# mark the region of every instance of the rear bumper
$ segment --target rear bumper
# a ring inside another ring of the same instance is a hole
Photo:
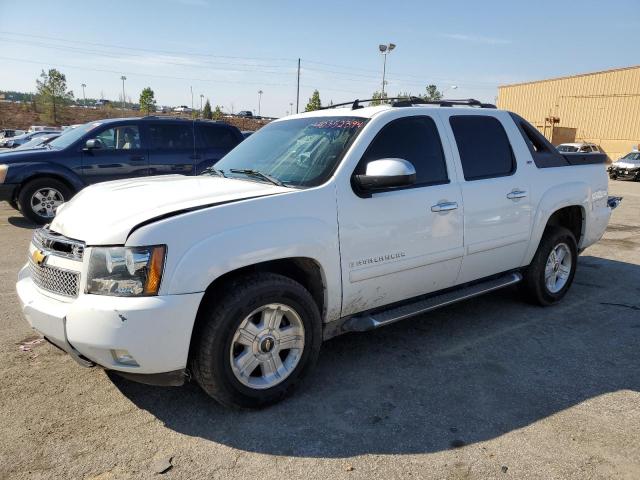
[[[49,296],[35,285],[30,276],[29,270],[26,266],[20,271],[16,288],[23,312],[29,324],[49,341],[73,357],[77,362],[86,367],[95,365],[124,374],[127,378],[149,384],[174,385],[183,383],[193,325],[203,293],[134,298],[112,297],[82,294],[71,301],[65,301]],[[138,365],[123,364],[116,358],[116,351],[127,351]]]
[[[15,200],[15,193],[18,186],[17,184],[0,184],[0,201],[5,201],[9,202]]]

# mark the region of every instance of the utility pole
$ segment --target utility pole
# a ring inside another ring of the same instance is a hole
[[[81,85],[83,90],[83,102],[85,109],[86,107],[86,101],[85,90],[86,84],[82,83]]]
[[[194,102],[193,91],[193,90],[192,86],[190,86],[191,98],[191,115],[193,119]]]
[[[289,112],[291,114],[293,114],[293,102],[291,102],[289,103],[290,107]]]
[[[296,105],[296,113],[299,113],[299,105],[300,85],[300,70],[301,60],[299,57],[298,61],[297,76],[297,93],[296,98],[297,96]]]
[[[381,96],[382,101],[384,102],[385,92],[385,88],[386,62],[387,56],[391,51],[395,49],[396,45],[392,43],[387,44],[380,44],[379,49],[380,53],[384,56],[382,81]]]
[[[123,87],[122,88],[122,109],[124,113],[125,107],[125,84],[126,76],[122,75],[121,78]]]
[[[258,116],[261,116],[261,97],[263,93],[262,89],[257,92],[258,94]]]
[[[200,114],[201,118],[203,114],[203,101],[204,95],[202,94],[200,94]]]

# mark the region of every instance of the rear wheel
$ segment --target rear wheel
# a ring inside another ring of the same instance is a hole
[[[545,306],[559,302],[565,295],[573,281],[577,265],[577,247],[575,238],[569,230],[563,227],[551,226],[546,229],[532,263],[525,269],[522,288],[526,296],[534,303]]]
[[[321,321],[317,306],[308,291],[301,285],[287,277],[269,273],[264,273],[242,278],[230,284],[222,295],[208,298],[200,313],[191,362],[194,378],[207,393],[226,406],[245,408],[257,408],[277,402],[289,394],[295,386],[314,366],[318,357],[321,343]]]
[[[39,178],[29,182],[22,187],[18,196],[18,203],[19,209],[24,216],[35,223],[40,224],[44,224],[49,222],[54,218],[57,207],[71,198],[72,192],[67,185],[59,180],[52,178]]]

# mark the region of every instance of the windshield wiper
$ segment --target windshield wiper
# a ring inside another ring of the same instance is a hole
[[[230,169],[229,171],[233,173],[238,173],[261,178],[268,181],[273,184],[279,186],[286,186],[285,184],[276,178],[264,173],[257,170],[251,169]]]
[[[201,173],[202,174],[208,174],[210,173],[215,175],[218,176],[226,178],[226,175],[225,175],[223,170],[218,170],[212,166],[204,169]]]

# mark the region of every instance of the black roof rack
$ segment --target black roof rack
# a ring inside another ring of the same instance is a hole
[[[487,103],[483,103],[475,99],[452,99],[430,100],[424,100],[423,98],[413,96],[411,97],[393,97],[385,98],[384,103],[391,101],[391,107],[406,107],[416,105],[438,105],[443,107],[462,106],[468,106],[480,108],[489,108],[496,109],[495,105]],[[357,99],[353,101],[336,104],[319,108],[321,110],[330,109],[343,106],[351,105],[352,110],[364,108],[361,103],[382,100],[379,98],[374,98],[370,99]]]

